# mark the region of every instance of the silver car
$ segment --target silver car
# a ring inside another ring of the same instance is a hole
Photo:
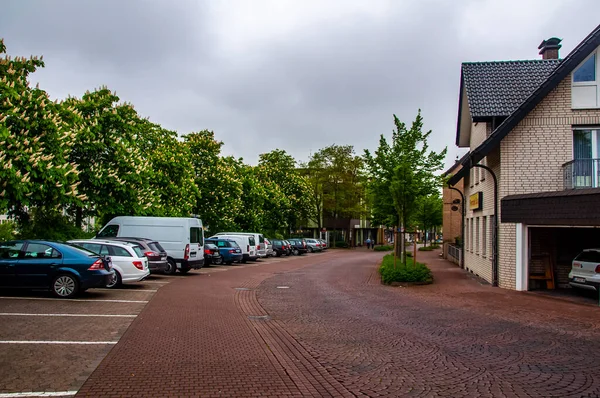
[[[308,249],[309,252],[319,252],[323,250],[321,244],[320,240],[314,239],[305,239]]]
[[[600,249],[586,249],[576,256],[572,263],[572,268],[569,274],[570,285],[575,288],[579,288],[584,289],[598,291],[600,290]]]
[[[266,256],[269,257],[274,256],[275,254],[273,250],[273,245],[271,241],[269,239],[265,238],[264,240],[264,244],[266,248]]]

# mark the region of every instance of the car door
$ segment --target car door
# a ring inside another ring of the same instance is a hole
[[[0,243],[0,286],[7,287],[16,287],[16,267],[19,261],[19,257],[22,255],[21,250],[24,243],[19,241],[20,242],[6,242]]]
[[[23,253],[16,266],[16,284],[21,287],[36,288],[45,288],[49,286],[57,269],[61,267],[63,260],[60,252],[47,244],[28,242],[24,248]]]

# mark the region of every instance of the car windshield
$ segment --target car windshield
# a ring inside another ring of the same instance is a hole
[[[240,247],[237,242],[233,241],[228,242],[230,243],[230,247],[238,248]]]

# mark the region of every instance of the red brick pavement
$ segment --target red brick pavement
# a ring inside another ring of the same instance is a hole
[[[463,271],[437,258],[437,253],[418,253],[434,269],[435,285],[406,288],[380,286],[374,265],[383,254],[360,249],[352,251],[336,251],[207,275],[194,274],[161,288],[113,349],[80,390],[79,396],[101,396],[298,397],[395,396],[500,397],[526,396],[547,397],[592,397],[600,395],[600,322],[597,308],[573,304],[527,294],[506,291],[479,284]]]

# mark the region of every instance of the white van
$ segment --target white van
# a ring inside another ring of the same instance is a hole
[[[167,253],[167,259],[171,264],[171,274],[179,269],[181,273],[186,273],[191,269],[200,269],[204,263],[204,236],[202,222],[199,218],[149,217],[119,216],[114,218],[97,234],[96,238],[123,237],[150,238],[159,242]]]
[[[242,262],[244,263],[250,260],[255,260],[258,258],[258,254],[256,252],[256,244],[254,236],[250,234],[243,235],[241,234],[232,234],[220,233],[208,239],[228,238],[235,241],[240,247],[242,251]]]
[[[249,236],[253,236],[255,240],[256,244],[256,248],[257,256],[261,258],[267,258],[267,248],[265,243],[265,239],[263,235],[264,234],[256,233],[232,232],[222,232],[216,234],[217,236],[224,235],[232,235]]]

